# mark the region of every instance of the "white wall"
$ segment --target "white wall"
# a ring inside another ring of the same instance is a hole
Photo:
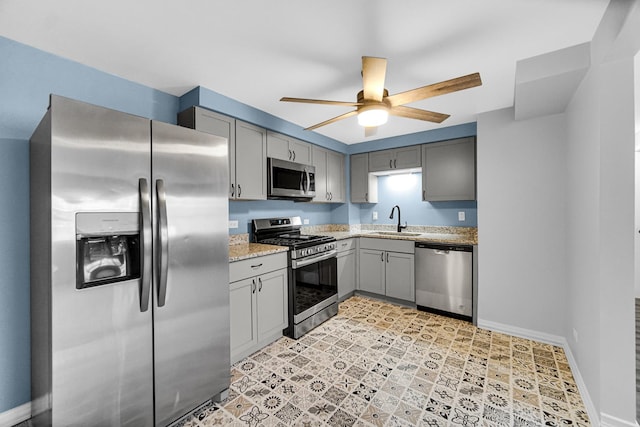
[[[480,325],[506,326],[524,329],[532,335],[556,341],[564,332],[566,299],[565,242],[565,166],[566,165],[564,115],[556,115],[515,122],[513,108],[481,114],[478,118],[477,165],[479,253],[478,315]]]

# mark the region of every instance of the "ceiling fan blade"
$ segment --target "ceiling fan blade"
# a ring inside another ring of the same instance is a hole
[[[372,100],[380,102],[383,98],[384,86],[386,72],[387,60],[382,58],[362,56],[362,69],[363,87],[364,99],[368,100]]]
[[[354,110],[347,113],[337,116],[333,118],[317,124],[306,128],[303,130],[313,130],[320,127],[327,125],[346,118],[351,117],[357,114],[357,110]]]
[[[482,85],[482,83],[479,72],[472,74],[460,77],[414,89],[389,96],[386,99],[392,107],[414,102],[428,98],[446,94]]]
[[[362,103],[354,102],[333,101],[327,100],[308,99],[302,98],[298,98],[284,97],[280,99],[280,101],[289,102],[307,103],[316,104],[336,105],[341,106],[358,106],[363,105]]]
[[[369,137],[374,136],[378,133],[377,132],[378,127],[376,126],[372,126],[374,127],[365,127],[365,137]]]
[[[414,108],[403,106],[395,106],[397,107],[392,107],[388,113],[396,116],[427,121],[431,122],[440,123],[449,117],[450,115]]]

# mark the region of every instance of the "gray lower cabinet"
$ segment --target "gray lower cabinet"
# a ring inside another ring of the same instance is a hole
[[[337,256],[337,269],[338,291],[338,298],[342,300],[351,295],[356,290],[356,244],[354,239],[346,239],[337,242],[338,253]]]
[[[350,198],[352,203],[378,203],[377,178],[369,173],[369,153],[362,153],[360,154],[354,154],[350,156],[350,182],[351,194]]]
[[[288,279],[286,264],[286,253],[240,261],[230,264],[230,308],[231,363],[234,363],[274,341],[281,336],[288,323],[287,291]],[[261,274],[252,275],[258,272]]]
[[[451,201],[476,200],[476,147],[475,136],[422,145],[423,183],[423,201]]]
[[[228,142],[229,176],[229,200],[266,200],[267,196],[266,145],[266,130],[221,114],[216,113],[201,107],[192,107],[178,114],[178,125],[189,127],[200,131],[227,138]]]
[[[408,241],[393,240],[385,239],[361,238],[359,254],[359,289],[365,291],[415,303],[414,241]]]

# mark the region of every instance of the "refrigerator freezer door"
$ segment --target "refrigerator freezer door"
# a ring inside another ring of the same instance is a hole
[[[228,243],[228,186],[227,139],[159,122],[152,121],[152,190],[154,218],[154,322],[156,425],[166,425],[210,398],[228,388],[230,377],[229,330]],[[168,262],[167,269],[162,268],[163,262]]]
[[[48,351],[45,347],[50,344],[51,362],[36,363],[33,368],[35,402],[46,401],[50,394],[50,417],[54,426],[94,425],[115,426],[153,426],[152,310],[141,311],[140,278],[83,289],[76,289],[76,212],[140,212],[138,184],[140,178],[150,179],[150,129],[149,120],[52,95],[50,110],[50,135],[34,134],[32,173],[34,202],[51,200],[50,237],[36,234],[40,228],[35,219],[32,242],[35,265],[33,287],[43,288],[35,291],[35,322],[50,309],[50,328],[51,340],[49,344],[34,324],[34,354]],[[36,154],[38,150],[50,150],[50,163]],[[45,183],[50,170],[51,194]]]

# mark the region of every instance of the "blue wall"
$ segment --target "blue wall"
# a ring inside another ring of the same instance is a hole
[[[396,211],[393,221],[389,216],[394,205],[398,205],[401,209],[401,216],[402,224],[406,222],[410,225],[466,226],[477,227],[477,201],[436,202],[425,202],[421,200],[422,194],[421,173],[382,176],[378,177],[378,204],[363,204],[360,208],[360,224],[397,224],[398,219]],[[458,211],[465,211],[465,222],[458,221]],[[372,220],[373,211],[378,212],[378,220]]]
[[[0,198],[2,207],[0,211],[0,301],[0,412],[20,405],[30,400],[30,361],[29,268],[29,171],[28,167],[29,155],[28,145],[22,140],[0,138]]]
[[[475,123],[349,146],[316,133],[305,131],[298,126],[204,88],[199,87],[179,98],[56,56],[4,38],[0,37],[0,180],[0,199],[2,203],[0,214],[0,278],[0,413],[30,401],[29,273],[29,188],[28,140],[48,107],[48,94],[52,93],[174,124],[178,112],[192,105],[198,105],[347,154],[453,138],[475,135]],[[310,225],[328,223],[370,223],[370,210],[379,208],[380,222],[387,218],[392,205],[321,204],[297,203],[286,201],[263,201],[259,202],[230,202],[229,218],[239,220],[240,228],[231,232],[247,232],[250,219],[258,217],[296,215],[310,219]],[[431,205],[412,198],[402,199],[396,194],[387,193],[382,184],[379,198],[401,204],[404,218],[411,224],[442,223],[457,225],[457,211],[461,206]],[[475,205],[467,210],[468,225],[475,225]],[[345,167],[347,182],[347,199],[349,199],[349,163],[347,159]]]

